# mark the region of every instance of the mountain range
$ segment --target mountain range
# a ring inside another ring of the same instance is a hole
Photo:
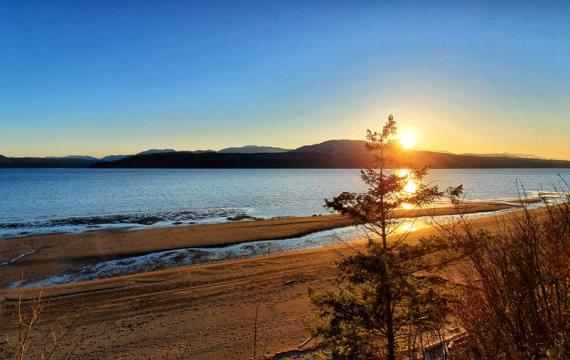
[[[231,147],[222,149],[216,152],[221,153],[277,153],[290,151],[290,149],[286,149],[275,147],[265,146],[249,145],[239,147]],[[150,149],[134,154],[137,155],[143,155],[163,153],[173,153],[177,151],[173,149]],[[114,161],[122,159],[134,155],[110,155],[104,157],[100,159],[89,157],[84,157],[102,161]],[[214,153],[217,151],[211,150],[196,150],[192,151],[188,151],[186,152],[198,154],[205,153]]]
[[[218,153],[247,153],[251,154],[256,153],[282,153],[287,152],[292,150],[290,149],[285,149],[277,147],[265,146],[249,145],[241,147],[231,147],[223,149],[218,151]]]
[[[243,147],[235,147],[218,150],[177,151],[173,149],[151,149],[132,155],[113,155],[98,159],[87,156],[71,156],[56,158],[51,157],[45,158],[13,158],[0,156],[0,168],[53,168],[57,167],[74,168],[88,167],[99,168],[363,168],[369,166],[373,156],[365,150],[364,141],[358,140],[330,140],[318,144],[303,146],[294,150],[265,146],[248,145]],[[457,154],[441,152],[412,150],[406,153],[416,166],[429,166],[433,168],[570,168],[570,161],[542,159],[531,155],[503,154]]]

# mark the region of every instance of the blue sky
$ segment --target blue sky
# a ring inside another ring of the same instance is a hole
[[[458,152],[494,153],[499,152],[530,153],[556,158],[570,158],[570,7],[564,2],[526,2],[275,1],[0,1],[0,154],[11,156],[85,154],[101,155],[136,152],[147,148],[210,149],[250,144],[271,145],[292,148],[333,138],[362,138],[366,128],[377,126],[392,112],[404,130],[417,133],[420,148]]]

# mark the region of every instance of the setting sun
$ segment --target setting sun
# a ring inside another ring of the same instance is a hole
[[[415,134],[408,132],[407,133],[403,133],[400,138],[400,142],[402,146],[406,149],[410,149],[413,148],[416,143],[416,138]]]

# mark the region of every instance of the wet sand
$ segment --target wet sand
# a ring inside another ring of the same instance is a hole
[[[52,234],[36,235],[0,240],[0,288],[8,287],[18,281],[23,276],[26,281],[37,281],[56,275],[77,270],[85,266],[105,261],[175,249],[209,247],[215,247],[260,240],[284,239],[298,237],[312,233],[347,226],[354,223],[349,219],[338,215],[328,215],[296,218],[287,218],[229,223],[185,226],[139,230],[106,230],[72,234]],[[455,214],[451,207],[437,207],[425,209],[400,210],[395,213],[396,217],[407,217],[449,215]],[[510,204],[490,202],[484,203],[479,202],[466,205],[464,211],[470,213],[496,211],[514,207]]]

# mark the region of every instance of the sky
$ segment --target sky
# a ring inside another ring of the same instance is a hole
[[[173,148],[179,150],[215,149],[252,144],[294,148],[331,139],[363,139],[367,128],[379,128],[389,114],[393,114],[403,132],[415,132],[419,149],[451,151],[457,153],[511,153],[534,154],[549,158],[570,159],[570,3],[549,1],[293,1],[260,0],[256,1],[18,1],[0,0],[0,154],[7,156],[40,156],[129,154],[151,148]]]

